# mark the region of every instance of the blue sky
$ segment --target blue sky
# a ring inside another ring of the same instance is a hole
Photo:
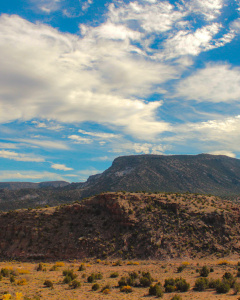
[[[240,159],[240,1],[210,0],[173,1],[143,0],[130,1],[78,0],[13,0],[0,3],[0,181],[27,181],[64,180],[72,182],[85,181],[90,175],[99,173],[109,167],[115,157],[134,154],[196,154],[200,153],[223,154]]]

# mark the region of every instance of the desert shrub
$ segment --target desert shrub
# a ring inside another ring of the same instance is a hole
[[[120,260],[118,260],[111,265],[116,266],[121,266],[122,265],[122,261]]]
[[[185,266],[182,265],[177,268],[177,272],[180,273],[185,269]]]
[[[92,290],[96,291],[96,289],[97,291],[100,287],[98,283],[96,283],[92,285]]]
[[[44,282],[44,286],[51,288],[53,288],[53,284],[51,280],[45,280]]]
[[[88,282],[91,283],[95,281],[95,280],[99,280],[103,278],[103,275],[100,273],[92,273],[87,279]]]
[[[73,280],[76,278],[77,278],[77,276],[72,269],[67,269],[69,270],[64,270],[63,272],[63,276],[64,276],[66,277],[64,278],[69,277],[71,282]]]
[[[165,292],[171,292],[178,291],[185,292],[189,290],[190,286],[190,284],[186,282],[186,280],[182,278],[178,278],[174,279],[172,278],[168,278],[170,279],[165,279],[165,285],[164,283]]]
[[[37,267],[37,271],[43,271],[43,264],[41,263],[39,263]]]
[[[63,283],[68,284],[72,281],[72,278],[68,275],[66,275],[63,280]]]
[[[138,278],[138,273],[134,271],[129,273],[129,277],[130,277],[134,279]],[[149,278],[150,272],[149,275],[147,275]],[[145,273],[144,272],[144,274],[145,274]],[[150,275],[150,277],[151,277],[151,276]]]
[[[218,284],[216,288],[217,293],[225,293],[229,292],[230,288],[230,284],[226,281],[224,280]]]
[[[10,282],[13,283],[15,282],[15,277],[12,275],[10,275]]]
[[[127,278],[125,277],[121,277],[121,278],[118,282],[119,287],[126,286],[127,286]]]
[[[58,267],[64,267],[65,265],[65,263],[60,261],[59,261],[54,264]]]
[[[105,293],[103,292],[106,290],[110,291],[108,293],[110,292],[111,288],[110,284],[106,284],[101,290],[101,292]]]
[[[140,285],[144,287],[149,287],[151,284],[153,280],[152,280],[147,277],[141,277],[140,280]]]
[[[122,292],[127,293],[131,293],[132,291],[132,287],[128,285],[126,286],[122,286],[120,290]]]
[[[167,285],[165,288],[165,292],[167,293],[171,293],[176,291],[176,286],[174,285]]]
[[[116,278],[120,275],[119,274],[118,272],[114,272],[110,274],[110,278]]]
[[[87,280],[90,284],[91,283],[95,281],[95,278],[93,274],[89,276],[88,276]]]
[[[151,295],[159,297],[163,297],[164,292],[161,283],[157,282],[159,283],[157,283],[154,285],[150,285],[149,291],[149,295]]]
[[[205,291],[209,286],[209,280],[207,278],[203,277],[199,278],[195,281],[194,290],[199,291]]]
[[[210,272],[209,268],[206,266],[204,266],[200,269],[200,273],[199,271],[201,277],[208,277],[208,276]]]
[[[73,280],[72,282],[71,280],[70,287],[74,289],[81,287],[81,283],[79,281],[75,280]]]
[[[2,268],[1,271],[1,275],[4,277],[9,277],[10,273],[9,269],[5,268]]]
[[[176,287],[177,291],[183,292],[187,292],[189,290],[190,286],[190,284],[186,282],[186,280],[182,278],[177,279],[175,280],[176,284]]]
[[[58,266],[57,265],[53,265],[50,269],[50,271],[57,271],[58,270]]]
[[[210,268],[210,272],[214,272],[214,269],[212,268]]]
[[[234,294],[237,295],[240,291],[240,283],[239,282],[235,282],[234,287],[233,285]]]
[[[84,264],[81,264],[79,267],[78,271],[82,271],[86,270],[86,268]]]
[[[179,295],[178,294],[174,295],[171,299],[172,300],[182,300],[182,297]]]
[[[20,279],[16,282],[18,286],[19,285],[26,285],[27,283],[27,282],[26,278],[21,278],[23,279]]]
[[[236,280],[233,275],[233,274],[229,272],[225,272],[225,273],[222,278],[224,279],[222,280],[226,282],[230,285],[231,289],[234,285],[236,281]]]
[[[104,294],[109,294],[110,293],[110,289],[105,289],[101,292]]]
[[[210,279],[209,282],[209,288],[211,288],[216,289],[216,288],[221,282],[221,280],[219,279]]]

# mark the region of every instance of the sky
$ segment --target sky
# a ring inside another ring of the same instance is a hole
[[[36,182],[54,180],[65,180],[69,182],[85,181],[89,176],[102,172],[110,166],[115,157],[126,155],[149,154],[197,154],[201,153],[220,154],[240,159],[240,0],[181,0],[177,1],[141,0],[117,0],[113,1],[99,0],[13,0],[0,3],[0,181],[23,181]]]

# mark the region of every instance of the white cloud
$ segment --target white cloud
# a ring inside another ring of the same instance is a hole
[[[167,146],[161,145],[152,144],[148,143],[140,143],[122,142],[118,144],[115,144],[113,150],[111,151],[115,153],[136,154],[134,153],[141,154],[163,154],[164,152],[167,148]]]
[[[61,0],[30,0],[34,5],[37,9],[43,12],[48,14],[55,11],[59,9],[61,5]]]
[[[28,154],[19,153],[12,151],[4,150],[0,150],[0,157],[2,158],[9,159],[17,161],[32,162],[44,162],[45,160],[46,159],[39,157],[34,156],[36,155]]]
[[[192,13],[203,15],[206,20],[210,21],[214,19],[220,15],[224,4],[224,0],[189,0],[185,2],[186,8]]]
[[[0,142],[0,148],[9,149],[14,149],[18,148],[18,145],[13,143],[4,143]]]
[[[164,44],[165,50],[165,54],[168,59],[184,55],[197,55],[203,51],[209,50],[209,47],[211,47],[212,38],[219,32],[220,24],[214,23],[198,29],[194,32],[186,31],[179,31],[171,37],[167,39]]]
[[[51,168],[58,170],[66,171],[73,170],[73,168],[66,167],[64,164],[53,164],[52,163]]]
[[[240,68],[236,67],[232,68],[229,64],[220,65],[214,64],[216,65],[208,65],[203,69],[197,71],[192,75],[187,78],[182,80],[177,86],[176,96],[181,97],[187,100],[205,101],[212,102],[227,102],[240,101]]]
[[[112,133],[98,132],[90,132],[83,130],[79,129],[78,132],[84,134],[84,135],[88,135],[96,137],[108,139],[111,138],[119,138],[120,136],[120,135]]]
[[[63,142],[59,141],[55,141],[35,139],[30,139],[26,138],[24,139],[18,138],[20,139],[11,139],[11,140],[25,144],[29,144],[35,146],[43,148],[55,149],[62,150],[67,150],[70,148]]]
[[[33,124],[38,128],[45,128],[49,130],[58,131],[63,129],[63,126],[58,124],[56,124],[52,122],[49,122],[47,125],[45,122],[37,121],[32,121]]]
[[[237,157],[235,156],[237,155],[232,152],[223,150],[217,151],[219,150],[211,152],[208,154],[217,155],[225,155],[233,158]]]
[[[30,171],[14,170],[16,171],[8,170],[3,170],[5,171],[0,171],[0,180],[4,181],[11,180],[20,180],[18,181],[26,180],[41,181],[50,181],[61,180],[65,180],[65,178],[60,175],[56,173],[46,172]]]
[[[73,141],[75,142],[73,143],[82,144],[88,144],[92,143],[92,140],[88,138],[86,138],[76,135],[72,135],[67,137],[72,140]]]

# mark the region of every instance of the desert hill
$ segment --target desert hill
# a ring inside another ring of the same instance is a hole
[[[65,181],[49,181],[45,182],[36,183],[30,182],[0,182],[0,189],[16,190],[23,189],[32,189],[51,188],[56,188],[63,187],[69,185],[69,183]]]
[[[238,205],[228,201],[224,201],[212,196],[205,196],[194,194],[174,194],[162,193],[158,194],[128,193],[118,192],[120,193],[104,193],[70,205],[64,205],[57,207],[13,211],[0,214],[0,257],[6,259],[14,258],[25,259],[69,259],[89,257],[105,258],[110,257],[120,257],[128,259],[138,258],[145,259],[158,259],[184,257],[200,257],[215,254],[221,256],[226,254],[239,253],[240,249],[240,210]]]
[[[121,191],[136,192],[134,191],[167,192],[186,192],[217,195],[217,196],[237,198],[240,194],[240,160],[221,155],[199,154],[201,155],[136,155],[119,157],[114,160],[111,167],[100,174],[90,176],[86,182],[70,184],[66,182],[52,182],[32,184],[31,188],[25,183],[0,183],[0,210],[6,211],[12,209],[42,206],[47,205],[54,206],[63,203],[69,203],[100,193],[109,191],[114,192]]]

